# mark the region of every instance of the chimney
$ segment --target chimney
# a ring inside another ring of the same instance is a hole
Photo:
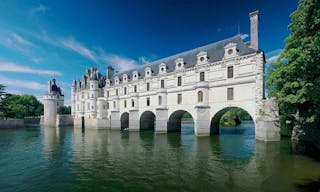
[[[107,69],[106,73],[106,77],[107,79],[111,79],[114,74],[114,70],[112,66],[108,66]]]
[[[250,20],[250,46],[253,48],[258,50],[259,48],[258,30],[260,15],[259,17],[259,12],[258,10],[249,14]]]

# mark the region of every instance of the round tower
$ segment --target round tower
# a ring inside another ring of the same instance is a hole
[[[44,110],[44,120],[43,122],[44,126],[55,127],[56,125],[56,117],[59,107],[64,105],[64,96],[61,91],[60,86],[59,88],[56,84],[56,80],[54,79],[53,79],[48,82],[48,92],[43,96]]]

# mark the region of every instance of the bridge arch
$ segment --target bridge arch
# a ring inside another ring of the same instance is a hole
[[[181,132],[182,124],[182,118],[186,116],[186,115],[192,119],[192,122],[194,122],[194,119],[192,115],[188,111],[184,110],[177,110],[173,112],[169,115],[167,126],[167,131],[170,132]]]
[[[227,112],[232,109],[241,109],[248,113],[253,121],[254,125],[255,124],[254,117],[253,113],[243,107],[235,106],[229,106],[221,109],[216,112],[211,119],[210,128],[210,133],[211,135],[215,134],[219,134],[220,121],[223,115]]]
[[[120,118],[121,124],[121,130],[128,128],[129,128],[129,113],[128,112],[124,112],[124,114],[123,112]]]
[[[155,122],[156,118],[155,114],[151,111],[145,111],[141,114],[140,119],[140,130],[155,130]]]

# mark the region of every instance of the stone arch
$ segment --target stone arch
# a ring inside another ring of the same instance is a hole
[[[123,112],[120,118],[121,124],[121,129],[124,129],[129,128],[129,113],[128,112],[124,112],[124,114]]]
[[[167,125],[167,131],[170,132],[181,132],[181,128],[182,120],[183,116],[187,113],[191,116],[193,123],[194,121],[194,119],[190,112],[189,112],[185,110],[175,110],[177,111],[172,112],[170,116],[169,117]]]
[[[155,130],[155,122],[156,118],[155,114],[151,111],[146,111],[142,113],[140,117],[140,130]]]
[[[250,111],[243,108],[243,107],[234,106],[230,106],[221,109],[217,112],[215,113],[211,119],[210,128],[210,133],[211,135],[215,134],[219,134],[219,129],[221,117],[228,111],[232,109],[240,108],[241,109],[247,112],[251,117],[251,119],[255,120],[254,119],[254,117],[252,113],[250,113]],[[254,121],[253,121],[254,123],[256,122]]]

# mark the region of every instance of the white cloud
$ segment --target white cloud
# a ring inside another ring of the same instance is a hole
[[[119,55],[106,55],[108,56],[103,56],[102,59],[104,62],[110,64],[114,67],[120,72],[132,69],[138,66],[138,65],[135,60],[118,56]]]
[[[10,35],[14,38],[15,42],[16,42],[20,44],[30,46],[34,46],[33,43],[32,43],[21,36],[15,33],[13,33]]]
[[[242,40],[246,39],[248,36],[248,34],[241,34],[240,36]]]
[[[266,54],[266,62],[269,63],[273,63],[277,61],[277,60],[280,56],[283,51],[284,50],[279,48],[274,50],[273,50],[267,53]]]
[[[143,64],[151,63],[149,62],[151,61],[147,58],[143,56],[142,56],[139,58],[139,62]]]
[[[83,45],[72,38],[71,39],[63,40],[60,41],[63,46],[73,51],[90,59],[95,62],[97,62],[97,59],[93,51],[90,50],[84,46]]]
[[[40,90],[45,91],[47,89],[47,85],[43,84],[33,81],[29,81],[16,79],[10,78],[0,75],[0,82],[6,86],[9,87],[16,87],[35,90]]]
[[[51,70],[45,70],[35,69],[28,66],[20,65],[17,64],[13,62],[4,60],[0,60],[0,71],[7,72],[27,73],[28,73],[40,75],[47,75],[52,76],[57,75],[55,76],[60,76],[62,75],[60,72]]]

